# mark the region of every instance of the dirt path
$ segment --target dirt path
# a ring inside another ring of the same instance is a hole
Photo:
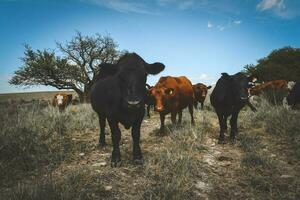
[[[74,176],[74,172],[80,171],[84,171],[82,176],[84,180],[82,184],[91,187],[91,197],[96,199],[100,196],[109,199],[140,199],[148,194],[145,190],[146,185],[152,186],[157,184],[151,177],[151,169],[156,167],[150,166],[151,161],[153,165],[153,159],[162,159],[157,153],[162,152],[170,142],[171,138],[169,135],[162,137],[156,134],[159,127],[159,115],[152,115],[151,119],[145,117],[142,127],[142,137],[141,146],[145,160],[144,166],[134,166],[131,162],[131,157],[132,141],[130,132],[122,128],[121,152],[123,162],[121,167],[117,168],[111,168],[110,164],[111,146],[111,140],[109,135],[107,135],[107,146],[104,148],[97,147],[98,133],[93,134],[92,138],[88,138],[95,146],[93,150],[89,153],[79,153],[74,161],[61,164],[51,175],[60,179],[66,179],[71,176]],[[249,175],[244,173],[249,169],[242,165],[242,161],[246,153],[241,149],[239,144],[234,145],[230,144],[218,145],[217,141],[219,126],[213,112],[199,112],[197,121],[204,124],[205,120],[211,127],[210,131],[205,134],[202,141],[203,150],[193,154],[199,157],[198,162],[197,176],[189,178],[190,186],[197,199],[229,199],[252,198],[256,199],[255,189],[247,186],[252,181],[247,179]],[[291,172],[278,175],[278,177],[283,176],[287,179],[295,175],[299,167],[295,167],[295,163],[291,163],[283,157],[287,155],[281,151],[276,142],[271,140],[269,135],[265,134],[261,138],[263,149],[267,156],[274,157],[282,163],[284,163],[282,168]],[[281,152],[281,155],[277,155],[268,148],[278,147],[277,152]],[[166,123],[171,123],[168,118]],[[257,172],[254,170],[251,176]],[[245,134],[242,129],[241,134]],[[227,139],[230,136],[226,135]]]

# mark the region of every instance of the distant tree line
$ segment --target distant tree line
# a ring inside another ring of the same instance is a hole
[[[258,60],[256,65],[252,64],[246,65],[243,70],[248,74],[255,75],[259,80],[264,81],[269,81],[273,80],[284,79],[290,81],[295,81],[300,80],[300,48],[284,47],[285,48],[276,49],[271,52],[267,57],[262,58]]]
[[[115,63],[123,53],[127,51],[120,51],[116,42],[108,35],[96,34],[92,36],[84,36],[78,31],[75,36],[64,44],[56,42],[57,49],[53,50],[46,49],[42,50],[33,50],[29,45],[25,45],[24,55],[21,59],[23,64],[19,69],[15,71],[13,76],[9,83],[14,85],[27,86],[43,85],[50,86],[60,89],[73,89],[78,95],[81,102],[88,102],[92,86],[97,81],[97,77],[101,74],[101,69],[98,64],[105,63]],[[261,81],[268,81],[280,79],[284,79],[290,81],[295,81],[300,80],[300,48],[285,47],[283,48],[274,50],[266,57],[259,59],[256,65],[250,63],[244,67],[244,72],[248,74],[255,75]]]
[[[98,64],[105,63],[115,63],[121,55],[123,53],[117,49],[118,47],[117,43],[108,35],[96,34],[92,36],[84,36],[78,31],[75,36],[64,44],[60,43],[57,43],[57,50],[51,50],[46,49],[42,50],[33,50],[29,45],[25,45],[24,55],[21,59],[23,64],[16,72],[15,70],[13,78],[8,82],[13,85],[28,86],[40,85],[51,86],[60,89],[73,89],[78,95],[81,102],[85,102],[89,101],[89,96],[92,86],[96,81],[101,71]],[[55,55],[58,49],[59,56]]]

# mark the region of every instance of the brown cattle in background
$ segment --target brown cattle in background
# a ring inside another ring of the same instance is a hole
[[[284,80],[273,80],[275,81],[271,81],[267,82],[257,85],[250,89],[250,95],[260,95],[262,93],[267,91],[271,89],[280,90],[287,90],[288,88],[288,81]]]
[[[146,85],[146,95],[145,102],[147,115],[150,119],[150,108],[155,106],[155,100],[152,94],[151,93],[151,88],[152,90],[153,86],[151,86],[147,84]]]
[[[194,102],[194,107],[197,108],[198,102],[201,104],[201,109],[203,109],[204,105],[205,97],[206,99],[208,89],[212,88],[210,87],[212,86],[205,86],[207,85],[200,83],[198,83],[193,85],[194,97],[195,97]]]
[[[52,106],[56,107],[56,105],[59,109],[59,111],[63,111],[70,103],[71,105],[72,99],[72,94],[58,93],[56,93],[52,101]]]
[[[155,109],[160,115],[161,125],[160,129],[162,133],[164,131],[164,127],[165,115],[171,113],[171,119],[173,124],[177,123],[176,122],[176,115],[179,115],[178,123],[181,123],[182,119],[182,110],[188,106],[191,117],[191,122],[194,126],[193,108],[194,98],[194,94],[192,85],[189,79],[188,80],[185,76],[177,77],[165,76],[167,77],[161,77],[158,82],[154,87],[150,89],[151,93],[155,99]]]

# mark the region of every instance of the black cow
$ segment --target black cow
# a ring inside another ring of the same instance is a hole
[[[250,86],[249,82],[251,82],[255,79],[252,77],[248,77],[242,73],[238,73],[230,76],[226,73],[222,73],[222,77],[218,80],[216,85],[212,93],[210,98],[212,106],[214,107],[219,119],[220,130],[219,143],[224,143],[225,135],[224,137],[224,132],[227,131],[227,118],[231,115],[230,123],[231,127],[231,131],[230,136],[232,142],[235,143],[235,137],[238,131],[237,128],[237,121],[238,115],[241,109],[246,105],[250,105],[249,98],[248,100],[249,94],[249,90]]]
[[[154,87],[152,86],[151,86],[147,84],[146,85],[146,97],[145,101],[147,113],[147,115],[150,119],[150,108],[153,107],[154,109],[155,103],[155,99],[152,94],[151,95],[150,89]]]
[[[287,101],[288,105],[289,105],[293,108],[291,109],[295,109],[297,104],[300,104],[300,81],[297,81],[289,93],[287,97]]]
[[[91,94],[91,100],[92,108],[98,113],[100,128],[100,132],[99,145],[105,145],[105,123],[107,118],[111,131],[113,148],[111,160],[113,166],[117,166],[121,163],[121,159],[119,145],[121,134],[118,124],[122,123],[127,130],[132,127],[133,149],[133,159],[135,164],[142,164],[143,160],[139,143],[140,141],[140,129],[145,111],[145,95],[146,80],[148,74],[157,74],[163,70],[165,66],[161,63],[147,64],[140,56],[135,53],[127,53],[118,60],[117,64],[103,64],[100,66],[101,74],[98,78],[98,80],[93,87]]]

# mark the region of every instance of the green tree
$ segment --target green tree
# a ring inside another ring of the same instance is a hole
[[[38,50],[34,51],[29,45],[25,45],[24,57],[21,58],[23,65],[18,70],[14,72],[14,75],[9,82],[10,84],[22,86],[31,86],[40,85],[51,86],[60,89],[73,89],[78,95],[81,102],[88,102],[92,85],[95,83],[100,72],[99,64],[104,63],[114,63],[122,53],[117,48],[116,42],[108,35],[103,36],[99,34],[91,36],[84,36],[78,31],[71,41],[67,41],[65,44],[57,43],[57,49],[60,56],[55,55],[55,50]]]
[[[281,79],[292,81],[300,80],[300,48],[285,47],[283,48],[274,50],[266,57],[258,60],[256,65],[250,64],[245,66],[244,69],[246,73],[257,76],[259,80],[266,81],[276,80]]]

